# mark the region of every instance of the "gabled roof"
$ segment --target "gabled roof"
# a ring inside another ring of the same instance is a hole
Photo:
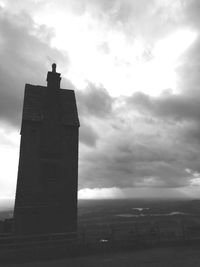
[[[30,85],[31,84],[26,84],[25,88],[24,101],[23,111],[22,122],[25,121],[38,122],[42,122],[44,119],[44,106],[45,98],[48,97],[48,93],[49,87]],[[76,103],[75,94],[73,90],[59,89],[58,90],[59,100],[62,116],[61,120],[64,125],[79,126],[79,122]]]

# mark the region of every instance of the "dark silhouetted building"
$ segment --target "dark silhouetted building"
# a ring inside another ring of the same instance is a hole
[[[21,139],[19,163],[15,205],[14,214],[14,230],[16,234],[31,234],[54,233],[69,232],[76,231],[77,227],[77,193],[78,171],[78,144],[79,122],[77,111],[75,95],[73,90],[68,90],[60,89],[60,73],[56,73],[56,64],[52,64],[52,72],[48,72],[47,79],[47,87],[26,84],[25,89],[21,133]]]

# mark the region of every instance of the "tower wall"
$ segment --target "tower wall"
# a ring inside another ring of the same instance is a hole
[[[54,71],[48,73],[47,79],[48,83],[48,87],[30,85],[26,85],[25,90],[21,134],[20,154],[14,214],[15,234],[35,234],[48,233],[69,232],[76,231],[77,225],[77,194],[78,172],[78,148],[79,122],[74,91],[70,90],[63,90],[58,87],[60,75]]]

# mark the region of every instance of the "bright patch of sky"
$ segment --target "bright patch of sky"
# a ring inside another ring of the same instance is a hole
[[[87,13],[83,15],[79,16],[63,13],[59,9],[59,12],[48,12],[41,15],[40,13],[36,14],[35,19],[39,24],[45,24],[53,28],[55,33],[51,45],[63,51],[67,51],[70,59],[70,67],[67,73],[63,74],[75,84],[77,88],[82,89],[86,86],[88,80],[98,85],[101,84],[107,89],[112,96],[126,95],[130,95],[137,91],[140,91],[154,96],[159,95],[162,91],[170,88],[174,93],[178,92],[176,70],[181,56],[190,46],[195,41],[197,34],[195,31],[188,28],[184,28],[170,33],[164,38],[158,41],[152,46],[140,38],[134,38],[131,42],[124,33],[110,28],[105,24],[96,20]]]
[[[18,132],[4,132],[1,128],[0,130],[0,160],[1,164],[0,181],[0,187],[2,192],[3,190],[4,194],[3,195],[1,194],[0,198],[11,198],[15,195],[16,185],[16,180],[18,167],[19,153],[19,140],[20,140]]]

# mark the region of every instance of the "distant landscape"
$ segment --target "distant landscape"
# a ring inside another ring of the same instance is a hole
[[[120,222],[129,220],[134,221],[141,219],[146,221],[151,220],[156,220],[159,218],[169,219],[172,218],[181,218],[187,220],[191,220],[195,218],[199,218],[200,214],[200,200],[173,200],[143,199],[111,199],[107,200],[79,200],[78,211],[79,223],[96,223],[94,222],[103,223]]]
[[[173,200],[143,199],[100,199],[84,200],[82,199],[78,201],[78,219],[79,225],[102,224],[124,222],[130,221],[131,222],[143,221],[147,222],[161,220],[179,220],[195,222],[200,222],[200,200]],[[3,200],[0,205],[0,220],[13,217],[13,200]]]
[[[200,200],[173,200],[143,199],[126,199],[120,200],[83,200],[79,201],[78,216],[78,222],[79,232],[85,233],[85,242],[89,244],[102,243],[114,243],[125,244],[129,243],[138,246],[139,244],[156,245],[160,244],[160,242],[184,242],[188,240],[196,241],[200,240]]]

